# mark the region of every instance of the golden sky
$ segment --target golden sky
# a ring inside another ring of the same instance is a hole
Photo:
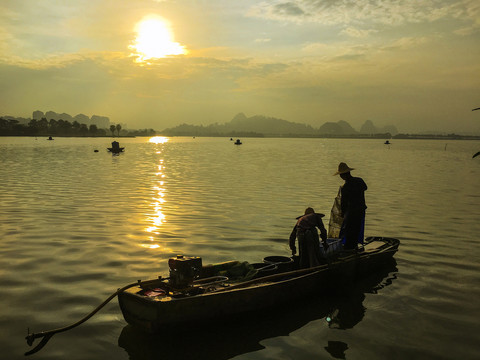
[[[1,0],[0,8],[0,115],[31,117],[34,110],[64,113],[109,116],[112,122],[125,124],[130,128],[152,128],[159,130],[182,123],[197,124],[226,123],[241,111],[248,116],[263,115],[319,127],[326,121],[346,120],[357,129],[367,120],[372,120],[377,126],[394,125],[402,132],[435,131],[480,132],[480,113],[470,111],[480,105],[480,2],[476,0],[307,0],[278,1],[242,0]]]

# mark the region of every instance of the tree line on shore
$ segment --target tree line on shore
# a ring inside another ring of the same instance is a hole
[[[105,136],[110,135],[109,130],[112,136],[152,136],[157,134],[153,129],[133,130],[123,130],[120,124],[114,125],[110,125],[109,129],[98,128],[95,124],[88,125],[82,124],[76,121],[71,122],[64,120],[47,119],[43,118],[39,120],[33,119],[26,124],[21,124],[18,120],[12,119],[5,119],[0,116],[0,136],[80,136],[84,137],[91,136]]]

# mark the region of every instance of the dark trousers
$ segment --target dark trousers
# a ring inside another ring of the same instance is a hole
[[[345,249],[357,249],[357,244],[359,243],[363,244],[364,230],[365,212],[361,212],[355,213],[356,212],[346,213],[345,215],[340,232],[340,236]]]
[[[320,248],[320,243],[318,233],[316,229],[311,229],[301,233],[297,233],[297,237],[299,246],[300,268],[307,268],[316,266],[320,265],[320,260],[322,256]]]

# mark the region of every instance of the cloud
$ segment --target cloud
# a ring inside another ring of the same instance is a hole
[[[348,24],[357,25],[369,23],[388,25],[400,25],[408,23],[430,22],[445,18],[452,18],[464,21],[475,21],[478,17],[480,11],[476,0],[459,0],[455,1],[443,0],[430,0],[422,1],[400,0],[293,0],[288,2],[277,0],[253,5],[248,15],[273,20],[292,22],[313,22],[327,25]]]
[[[324,43],[320,43],[316,42],[318,43],[309,43],[305,45],[301,48],[303,53],[312,54],[320,54],[328,52],[330,52],[332,48],[332,46]]]
[[[374,29],[368,30],[364,30],[352,27],[348,27],[346,28],[339,33],[350,37],[359,38],[363,38],[368,37],[371,33],[375,33],[379,31],[377,30],[372,30]]]
[[[0,77],[2,81],[0,92],[0,108],[14,115],[28,115],[36,108],[72,113],[96,113],[108,115],[116,122],[139,122],[134,127],[152,127],[158,129],[180,122],[203,122],[226,121],[240,111],[276,116],[294,121],[318,121],[317,116],[356,117],[359,113],[394,114],[399,117],[434,117],[446,123],[448,110],[425,114],[425,103],[445,105],[450,96],[468,109],[478,91],[479,66],[475,34],[480,24],[480,7],[475,0],[322,0],[250,0],[235,3],[218,0],[199,2],[194,0],[168,1],[145,0],[112,2],[107,0],[67,2],[63,0],[7,0],[0,3]],[[175,58],[153,59],[142,66],[134,62],[127,47],[135,39],[134,24],[150,13],[160,14],[171,21],[179,41],[188,45],[191,54]],[[412,104],[410,113],[399,109],[399,103]],[[456,119],[456,114],[450,110],[449,116]],[[246,19],[247,4],[251,4]]]
[[[274,5],[273,12],[279,15],[290,16],[296,17],[305,15],[304,11],[296,4],[293,2],[283,2],[285,3],[281,3]]]
[[[253,40],[257,43],[264,43],[269,42],[272,40],[269,38],[260,38]]]
[[[421,59],[426,55],[413,47],[427,40],[403,37],[384,51],[370,45],[332,44],[313,43],[305,46],[323,53],[323,56],[312,56],[290,61],[259,61],[253,58],[221,59],[202,57],[169,58],[156,60],[147,66],[139,67],[129,58],[120,53],[86,53],[81,56],[67,56],[44,59],[42,67],[35,63],[0,65],[0,74],[5,80],[6,86],[0,92],[0,106],[16,116],[24,114],[20,110],[27,110],[26,116],[37,108],[70,113],[95,113],[107,115],[115,122],[128,123],[131,128],[151,127],[160,130],[181,122],[205,124],[228,121],[236,112],[245,111],[279,117],[294,121],[304,122],[325,121],[342,117],[348,120],[358,117],[358,113],[381,118],[398,108],[398,102],[410,103],[410,113],[415,114],[415,107],[436,98],[444,101],[450,94],[463,104],[471,101],[473,90],[479,83],[470,75],[478,72],[478,67],[452,67],[448,75],[441,67],[446,58],[441,59],[440,53],[431,55],[425,60]],[[399,62],[392,61],[398,54],[395,49],[413,50]],[[448,118],[446,112],[435,115],[444,122]],[[433,116],[420,111],[416,118]],[[380,108],[378,98],[382,99]]]
[[[87,49],[91,51],[127,51],[126,47],[134,41],[135,37],[134,24],[148,14],[161,13],[160,9],[167,5],[149,0],[123,1],[113,2],[104,0],[92,1],[41,0],[32,2],[27,0],[9,0],[0,4],[0,33],[8,33],[7,39],[2,35],[2,54],[7,56],[13,54],[26,58],[38,59],[50,54],[75,53]]]
[[[430,38],[424,37],[403,37],[396,40],[390,44],[386,46],[385,46],[381,49],[388,50],[397,49],[404,50],[419,46],[424,44],[428,42]]]
[[[6,65],[35,70],[61,69],[69,67],[73,65],[87,61],[91,61],[99,64],[103,64],[109,66],[114,66],[115,63],[122,59],[125,61],[129,58],[125,53],[119,52],[104,52],[82,51],[84,52],[47,55],[41,58],[35,59],[23,58],[19,56],[5,56],[0,59],[0,65]]]
[[[466,36],[470,35],[475,32],[477,28],[473,26],[469,26],[471,27],[458,28],[460,29],[454,30],[454,34],[461,36]]]
[[[86,58],[79,54],[65,54],[63,55],[57,55],[47,56],[43,58],[39,59],[27,59],[17,56],[4,57],[0,62],[0,64],[5,65],[13,65],[17,67],[22,68],[41,70],[53,68],[64,68],[74,63],[80,62]]]

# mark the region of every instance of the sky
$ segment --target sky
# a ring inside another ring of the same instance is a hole
[[[357,130],[368,119],[378,126],[395,125],[400,132],[440,131],[480,133],[480,111],[471,111],[480,106],[480,1],[471,0],[202,0],[0,0],[0,115],[30,118],[35,110],[63,113],[108,116],[112,123],[120,123],[131,129],[151,128],[161,130],[183,123],[198,125],[228,122],[241,111],[247,116],[262,115],[319,127],[327,121],[347,121]]]

